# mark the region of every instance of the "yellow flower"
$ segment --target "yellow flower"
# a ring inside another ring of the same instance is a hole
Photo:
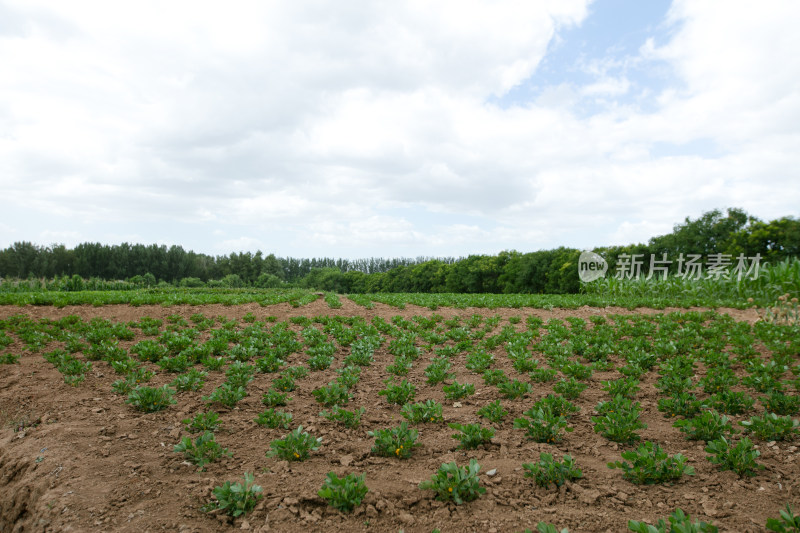
[[[453,490],[452,486],[451,488],[450,486],[448,489],[448,492],[452,492]]]
[[[294,456],[297,458],[299,458],[300,457],[298,453],[296,452],[294,452]]]

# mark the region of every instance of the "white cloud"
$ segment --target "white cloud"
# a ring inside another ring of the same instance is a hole
[[[8,202],[27,208],[0,215],[0,245],[58,235],[71,242],[135,234],[147,243],[167,239],[205,252],[258,247],[284,255],[462,255],[467,253],[642,241],[684,219],[715,207],[740,206],[765,219],[796,213],[800,198],[796,169],[800,167],[800,71],[797,3],[776,1],[765,4],[676,1],[669,13],[672,30],[666,42],[645,41],[637,57],[606,57],[582,65],[594,81],[543,87],[533,100],[504,108],[487,102],[531,78],[561,28],[580,25],[588,14],[586,2],[361,2],[331,7],[310,1],[279,4],[239,1],[224,5],[190,2],[115,4],[34,0],[8,3],[0,11],[0,54],[5,74],[0,80],[0,183]],[[641,88],[624,70],[630,64],[672,73],[662,89]],[[719,147],[719,154],[658,155],[658,145],[685,146],[696,140]],[[423,217],[391,214],[393,209],[410,209],[443,217],[432,225]],[[582,110],[588,100],[595,106],[590,114]]]

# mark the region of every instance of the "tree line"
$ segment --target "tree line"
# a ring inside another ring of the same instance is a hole
[[[17,242],[0,251],[0,278],[73,278],[128,281],[137,286],[152,286],[158,283],[185,286],[265,287],[297,286],[348,293],[393,292],[538,293],[573,293],[579,290],[577,271],[580,250],[565,247],[531,252],[504,251],[496,255],[474,255],[458,258],[371,258],[355,260],[327,258],[302,259],[277,257],[273,254],[242,252],[213,256],[184,250],[181,246],[131,244],[107,245],[99,243],[82,243],[71,249],[61,244],[41,246],[28,242]],[[748,215],[743,209],[729,208],[724,212],[714,209],[693,220],[688,217],[668,234],[651,238],[648,243],[595,248],[612,266],[622,254],[643,256],[642,273],[647,274],[650,254],[675,260],[681,254],[696,254],[705,258],[715,253],[753,257],[758,254],[763,262],[779,261],[789,257],[800,257],[800,219],[785,217],[767,222]]]

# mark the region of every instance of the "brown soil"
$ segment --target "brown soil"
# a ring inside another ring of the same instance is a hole
[[[216,438],[234,457],[212,463],[201,473],[171,449],[186,434],[180,421],[204,409],[202,398],[223,381],[223,372],[211,372],[201,393],[179,393],[177,406],[146,415],[125,404],[125,398],[111,393],[111,383],[119,377],[105,363],[97,362],[83,384],[72,388],[39,353],[26,352],[18,342],[10,348],[21,355],[20,364],[0,366],[0,531],[225,531],[232,528],[259,531],[453,531],[522,531],[543,520],[575,532],[627,530],[627,519],[655,521],[679,507],[696,518],[712,522],[723,531],[763,531],[767,517],[774,516],[788,502],[799,508],[800,468],[794,443],[759,443],[764,470],[753,478],[741,479],[731,472],[719,472],[708,460],[701,444],[687,441],[657,410],[654,372],[647,376],[638,395],[647,429],[640,432],[644,440],[658,441],[670,454],[679,452],[687,456],[697,473],[673,485],[637,486],[626,481],[606,463],[620,459],[620,447],[593,432],[592,410],[604,396],[599,381],[620,377],[618,372],[595,372],[577,403],[581,409],[569,424],[576,429],[555,446],[530,442],[510,423],[536,399],[552,391],[552,384],[535,384],[535,393],[528,398],[502,401],[509,414],[488,447],[472,451],[459,451],[446,424],[419,426],[421,445],[407,461],[370,455],[373,440],[366,431],[395,426],[403,417],[377,393],[384,386],[385,368],[393,359],[384,346],[375,353],[375,363],[364,370],[348,408],[367,407],[361,427],[348,431],[321,417],[311,391],[335,378],[335,369],[312,373],[300,382],[287,409],[308,432],[323,439],[322,447],[303,463],[288,463],[264,456],[270,441],[286,434],[286,430],[258,427],[252,420],[264,408],[260,401],[273,376],[258,373],[248,388],[249,395],[232,410],[218,410],[223,425]],[[284,320],[297,315],[429,316],[435,312],[410,306],[401,310],[378,304],[369,311],[343,298],[343,308],[331,311],[322,300],[298,309],[286,304],[266,307],[256,305],[187,307],[0,307],[0,318],[22,313],[34,318],[101,317],[116,321],[200,312],[210,317],[241,318],[247,313]],[[459,382],[474,383],[477,393],[456,404],[446,401],[440,386],[427,386],[423,373],[429,354],[423,354],[406,378],[417,386],[417,401],[434,399],[444,404],[445,422],[479,423],[475,410],[500,396],[496,388],[485,386],[481,377],[464,369],[462,353],[453,360]],[[466,463],[474,456],[481,465],[481,482],[488,492],[475,501],[460,506],[435,501],[431,492],[416,488],[444,462]],[[234,521],[220,514],[202,512],[199,507],[210,500],[212,488],[228,480],[240,480],[243,472],[253,472],[265,495],[254,512]],[[327,506],[316,494],[327,472],[365,474],[370,492],[353,514],[342,514]],[[585,477],[558,489],[541,489],[523,475],[522,462],[535,462],[544,451],[573,456]],[[544,318],[672,311],[608,309],[442,309],[434,311],[442,316],[523,316],[536,315]],[[758,318],[753,310],[719,310],[752,323]],[[514,375],[507,358],[497,351],[497,366]],[[152,384],[168,383],[174,377],[159,371]],[[306,356],[294,353],[289,364],[303,364]]]

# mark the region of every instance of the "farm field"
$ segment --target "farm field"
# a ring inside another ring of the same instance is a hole
[[[582,307],[520,306],[443,307],[453,300],[364,298],[296,292],[277,302],[182,305],[0,305],[0,459],[0,531],[225,531],[232,528],[256,531],[536,531],[540,521],[574,532],[627,531],[629,519],[654,524],[679,509],[724,531],[759,532],[789,504],[800,514],[800,468],[796,422],[800,409],[800,326],[765,323],[755,309]],[[337,510],[318,494],[329,473],[363,475],[368,491],[350,513]],[[235,518],[218,506],[224,482],[245,482],[245,473],[262,489],[251,510]],[[442,484],[439,495],[472,501],[441,501],[426,484],[444,463],[466,468],[473,459],[480,466],[475,483]],[[662,454],[648,460],[644,453],[656,446]]]

